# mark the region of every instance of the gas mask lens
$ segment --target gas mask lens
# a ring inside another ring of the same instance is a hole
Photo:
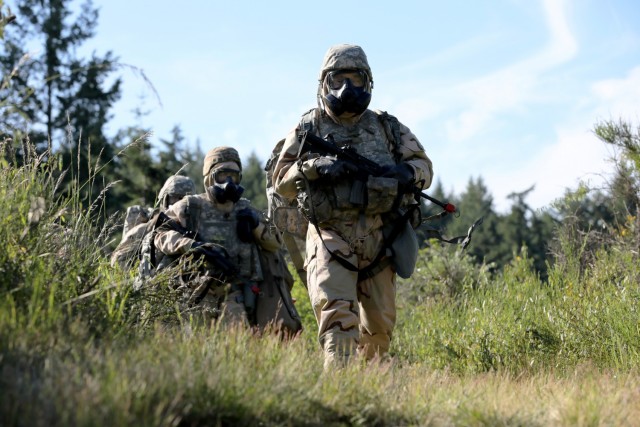
[[[326,78],[327,86],[332,90],[337,90],[341,88],[345,83],[348,79],[355,88],[361,88],[365,86],[367,82],[367,77],[366,73],[360,70],[336,70],[328,73]]]
[[[241,173],[239,170],[227,168],[221,168],[219,169],[215,169],[211,172],[214,183],[221,184],[228,182],[229,178],[235,184],[239,184],[241,179]]]

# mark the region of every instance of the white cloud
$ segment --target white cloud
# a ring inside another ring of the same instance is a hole
[[[595,186],[602,183],[602,175],[607,169],[606,160],[610,154],[606,146],[593,135],[585,124],[585,127],[560,128],[556,132],[555,143],[545,147],[527,162],[525,166],[516,171],[507,171],[488,177],[487,182],[495,196],[496,205],[498,209],[503,210],[510,204],[506,197],[511,192],[524,190],[535,183],[535,188],[526,201],[535,209],[546,206],[555,199],[561,197],[568,188],[575,189],[579,183],[583,181]]]
[[[635,66],[625,78],[617,79],[609,79],[594,83],[591,87],[591,93],[595,96],[595,100],[598,106],[596,112],[602,120],[611,118],[615,120],[621,118],[626,120],[637,121],[640,113],[640,66]]]
[[[613,171],[610,161],[613,155],[611,148],[597,138],[591,130],[599,120],[616,120],[620,118],[637,124],[640,116],[638,101],[640,97],[640,66],[632,69],[625,78],[601,80],[592,84],[588,104],[589,108],[581,110],[571,123],[556,127],[554,143],[544,147],[523,166],[516,171],[510,170],[493,170],[485,175],[487,184],[494,194],[497,208],[502,211],[510,205],[505,198],[510,192],[523,190],[535,183],[536,187],[527,200],[533,208],[539,208],[547,205],[553,200],[562,196],[567,188],[575,189],[582,180],[593,187],[602,186],[606,177]]]
[[[516,108],[522,108],[530,101],[538,98],[538,82],[542,74],[572,59],[577,54],[578,45],[570,30],[566,17],[567,1],[545,0],[543,3],[546,21],[549,32],[549,40],[544,49],[536,54],[483,77],[459,85],[454,89],[456,99],[460,104],[470,106],[455,117],[447,121],[446,126],[449,140],[454,141],[469,139],[486,127],[499,114]]]

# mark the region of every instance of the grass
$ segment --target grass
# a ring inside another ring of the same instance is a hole
[[[398,283],[398,323],[392,344],[393,363],[385,364],[357,362],[338,372],[323,372],[313,316],[306,293],[298,281],[293,289],[305,328],[300,338],[285,343],[272,336],[255,336],[248,331],[198,327],[181,323],[162,277],[142,292],[132,291],[133,275],[110,266],[104,249],[110,237],[110,224],[98,224],[99,207],[87,212],[76,196],[59,198],[56,188],[60,171],[48,159],[32,157],[21,168],[4,159],[0,164],[0,365],[0,421],[6,426],[73,425],[197,426],[202,425],[304,425],[539,426],[568,426],[633,425],[640,416],[640,327],[638,322],[640,270],[637,251],[637,221],[634,217],[615,237],[617,242],[592,254],[589,266],[582,265],[581,242],[566,241],[564,262],[551,266],[547,283],[539,280],[525,251],[515,255],[511,264],[496,274],[463,255],[435,245],[422,251],[416,275]]]
[[[271,337],[256,338],[245,331],[200,331],[188,336],[176,331],[158,331],[141,342],[129,343],[83,341],[82,336],[70,336],[51,343],[44,353],[34,354],[32,349],[13,349],[2,361],[3,395],[0,406],[6,425],[310,425],[633,425],[640,415],[640,379],[635,371],[602,371],[590,365],[581,365],[569,372],[542,371],[516,375],[503,371],[474,374],[456,374],[445,369],[434,369],[422,363],[399,362],[393,366],[356,364],[338,373],[323,373],[319,352],[301,340],[285,344]]]

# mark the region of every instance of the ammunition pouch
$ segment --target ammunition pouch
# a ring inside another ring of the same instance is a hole
[[[306,191],[298,191],[297,200],[299,208],[306,219],[313,224],[319,224],[332,220],[335,203],[330,196],[329,191],[319,188],[312,188],[310,193]]]
[[[398,196],[398,181],[393,178],[369,176],[367,182],[367,205],[365,211],[367,215],[383,214],[391,211],[393,208]]]
[[[299,191],[298,196],[298,202],[304,216],[312,223],[319,224],[331,220],[334,215],[335,211],[343,211],[357,209],[364,211],[365,215],[374,215],[387,213],[392,211],[398,201],[398,182],[395,178],[368,176],[366,182],[359,180],[347,180],[332,186],[324,185],[314,182],[310,183],[311,195],[306,191]]]

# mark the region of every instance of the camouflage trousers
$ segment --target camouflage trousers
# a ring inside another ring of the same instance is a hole
[[[222,284],[217,282],[206,284],[213,279],[204,277],[200,277],[195,280],[189,281],[188,286],[184,286],[184,299],[183,308],[181,312],[183,318],[193,320],[199,323],[209,326],[214,322],[218,322],[226,326],[248,326],[249,324],[241,288],[228,284]]]
[[[322,241],[319,237],[316,230],[310,227],[307,237],[307,255],[306,264],[308,288],[310,299],[318,325],[318,337],[325,354],[325,370],[333,365],[344,365],[353,355],[361,356],[368,360],[378,357],[382,358],[387,356],[396,319],[395,295],[396,291],[396,276],[391,266],[388,266],[371,278],[359,281],[357,272],[350,271],[332,258],[327,248],[359,268],[366,267],[376,256],[382,237],[376,234],[350,244],[333,231],[321,230]]]

